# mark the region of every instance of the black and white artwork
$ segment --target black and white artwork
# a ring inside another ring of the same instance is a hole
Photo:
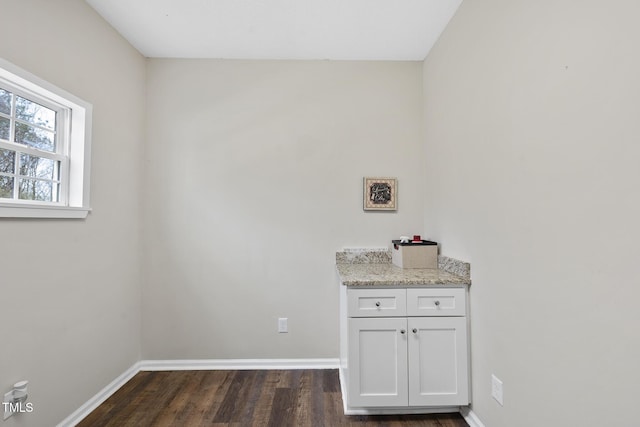
[[[364,210],[388,210],[395,211],[397,208],[397,182],[396,178],[374,178],[364,177]]]

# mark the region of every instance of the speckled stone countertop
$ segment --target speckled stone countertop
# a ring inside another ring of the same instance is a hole
[[[416,286],[420,285],[449,286],[471,285],[470,264],[443,256],[438,257],[438,269],[403,269],[392,264],[390,251],[383,250],[362,250],[354,251],[347,250],[336,253],[336,267],[342,284],[346,286]]]

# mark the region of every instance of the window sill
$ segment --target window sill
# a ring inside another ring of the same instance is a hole
[[[82,207],[47,206],[19,206],[4,204],[0,204],[0,218],[47,218],[70,219],[82,219],[86,218],[91,209]]]

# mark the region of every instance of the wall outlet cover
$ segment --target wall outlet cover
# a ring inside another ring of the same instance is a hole
[[[279,318],[278,321],[278,332],[281,333],[288,333],[288,318]]]

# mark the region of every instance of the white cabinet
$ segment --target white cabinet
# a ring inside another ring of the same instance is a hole
[[[466,288],[432,288],[388,289],[370,288],[366,289],[348,288],[343,293],[346,313],[342,312],[345,336],[341,344],[347,348],[342,353],[343,379],[346,383],[346,408],[404,408],[408,409],[458,406],[469,405]]]
[[[466,317],[416,317],[408,319],[408,352],[409,378],[408,382],[409,392],[408,405],[413,406],[463,406],[469,404],[468,393],[468,370],[466,322]]]
[[[348,317],[396,317],[400,316],[405,317],[407,312],[406,295],[406,289],[360,289],[356,290],[350,289],[348,292]]]
[[[407,319],[403,318],[349,318],[349,358],[351,365],[354,369],[350,369],[349,390],[349,403],[353,406],[406,406],[408,397],[407,358],[407,341],[406,337]]]

